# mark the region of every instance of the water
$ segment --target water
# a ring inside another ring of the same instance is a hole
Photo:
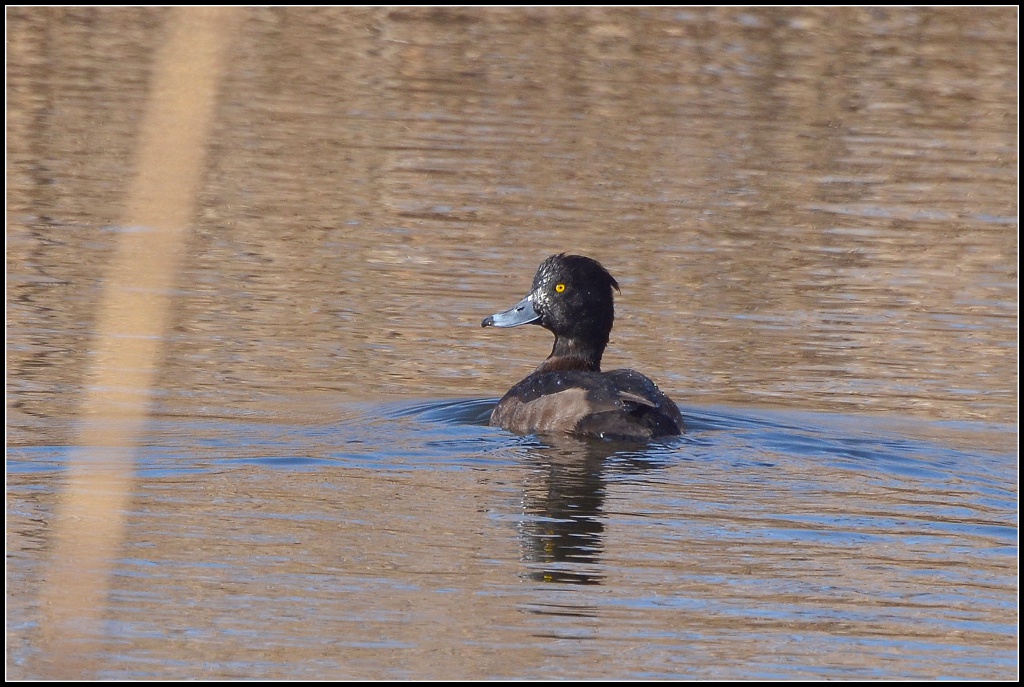
[[[246,10],[224,27],[225,60],[189,233],[165,264],[174,284],[149,294],[162,314],[134,337],[111,336],[109,307],[141,292],[122,247],[157,235],[130,221],[141,124],[174,12],[158,9],[21,8],[8,13],[7,672],[12,679],[371,678],[1015,679],[1017,672],[1017,90],[1015,21],[1001,8],[806,9]],[[519,300],[543,257],[566,249],[598,257],[622,285],[606,366],[641,369],[681,404],[688,434],[644,447],[513,435],[485,425],[495,399],[549,353],[550,337],[540,329],[481,330],[480,319]],[[75,495],[107,504],[83,530],[77,550],[63,513]],[[154,343],[152,375],[126,355],[136,341]],[[55,606],[72,608],[64,643],[52,631]]]
[[[337,404],[331,414],[343,420],[313,424],[270,422],[264,418],[204,420],[161,418],[153,422],[138,458],[126,546],[117,560],[101,677],[423,677],[483,678],[616,676],[625,678],[944,677],[1011,674],[1016,670],[1016,527],[1015,452],[954,445],[944,423],[908,422],[895,431],[889,421],[840,415],[683,406],[691,427],[687,436],[647,447],[515,437],[481,423],[494,400]],[[18,506],[8,515],[15,532],[10,585],[24,586],[52,494],[47,487],[74,456],[74,448],[43,446],[10,451],[9,496]],[[1009,428],[970,426],[956,432],[980,442]],[[13,669],[32,655],[29,647],[19,648]]]

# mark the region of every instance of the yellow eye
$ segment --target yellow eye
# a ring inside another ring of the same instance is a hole
[[[560,283],[555,286],[555,290],[557,293],[561,293],[565,291],[566,290],[566,286],[564,283]]]

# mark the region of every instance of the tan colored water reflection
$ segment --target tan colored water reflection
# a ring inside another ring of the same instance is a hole
[[[248,10],[221,98],[200,213],[176,300],[175,331],[160,379],[169,409],[252,403],[254,393],[325,389],[360,395],[498,395],[546,354],[549,341],[538,331],[500,341],[474,324],[525,287],[541,258],[558,250],[576,250],[602,259],[624,286],[608,364],[638,366],[683,399],[1010,421],[1016,414],[1015,158],[1013,37],[1002,33],[999,10],[838,11],[565,11],[271,10]],[[20,10],[11,16],[10,257],[14,442],[54,432],[77,407],[100,282],[116,235],[102,228],[118,221],[158,10]],[[968,32],[964,22],[987,35],[967,52],[945,50]]]
[[[120,233],[104,284],[81,410],[83,428],[77,442],[84,449],[70,462],[53,521],[52,554],[40,604],[45,611],[39,642],[40,674],[59,679],[78,679],[94,673],[88,659],[99,648],[114,564],[124,544],[125,520],[133,489],[134,451],[145,427],[168,326],[171,307],[169,292],[176,281],[196,203],[224,51],[231,35],[231,10],[177,10],[168,15],[167,36],[156,56],[152,91],[141,130],[137,167],[122,224],[130,229]]]

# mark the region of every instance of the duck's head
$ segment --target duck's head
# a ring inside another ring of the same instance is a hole
[[[539,324],[553,333],[556,338],[551,354],[540,369],[570,369],[599,370],[601,357],[608,342],[614,319],[613,289],[618,290],[618,283],[600,263],[587,257],[562,253],[551,256],[542,262],[535,275],[531,292],[511,309],[489,316],[482,321],[482,327],[513,327],[525,324]]]

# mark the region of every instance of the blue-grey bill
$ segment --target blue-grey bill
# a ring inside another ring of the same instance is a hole
[[[532,295],[526,297],[510,309],[490,316],[483,320],[481,326],[484,327],[492,326],[497,327],[513,327],[534,322],[540,319],[540,315],[535,310],[532,303]]]

